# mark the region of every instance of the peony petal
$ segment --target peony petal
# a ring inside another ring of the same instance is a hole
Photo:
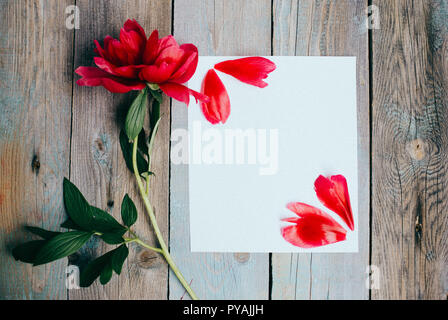
[[[207,102],[211,100],[208,97],[185,86],[177,83],[173,83],[167,82],[169,83],[164,83],[159,85],[161,90],[167,95],[181,102],[187,103],[187,107],[189,103],[189,96],[192,95],[195,97],[196,101],[200,101]]]
[[[127,20],[124,25],[120,32],[120,37],[119,35],[120,42],[125,49],[128,54],[128,64],[134,64],[141,63],[141,59],[143,55],[146,45],[146,35],[142,27],[134,20]]]
[[[129,65],[128,53],[121,43],[121,42],[115,39],[111,39],[108,43],[107,48],[107,52],[109,56],[108,60],[112,62],[115,65],[120,66],[125,65]]]
[[[95,47],[94,52],[101,56],[103,58],[107,58],[107,53],[101,46],[97,40],[94,40],[94,41],[96,48]]]
[[[148,65],[153,63],[155,60],[157,56],[159,48],[158,30],[154,30],[148,39],[146,43],[146,45],[143,58],[143,63]]]
[[[145,82],[138,81],[134,81],[114,76],[98,68],[94,67],[78,67],[74,72],[83,77],[76,82],[79,86],[102,86],[111,92],[116,93],[124,93],[128,92],[132,90],[140,90],[146,87]]]
[[[196,70],[198,62],[198,53],[197,49],[194,45],[190,44],[185,44],[180,47],[186,52],[180,66],[173,75],[169,81],[180,83],[184,83],[188,81],[192,77]]]
[[[287,222],[295,223],[295,225],[282,228],[281,232],[284,239],[295,246],[303,248],[310,248],[322,246],[345,240],[347,231],[330,216],[319,209],[302,203],[288,203],[288,208],[293,210],[300,218],[292,218],[282,219]]]
[[[101,57],[94,57],[95,64],[101,69],[113,75],[115,75],[119,77],[123,77],[131,79],[135,79],[138,78],[139,73],[142,68],[147,67],[144,65],[131,65],[127,66],[117,67],[111,63]]]
[[[175,39],[172,35],[169,35],[164,37],[159,40],[159,53],[166,48],[173,46],[178,47],[179,47]]]
[[[227,120],[230,114],[230,100],[228,94],[224,85],[214,70],[210,69],[205,76],[202,84],[202,88],[201,92],[210,98],[210,101],[207,103],[201,102],[201,108],[203,113],[205,117],[210,123],[215,124],[221,122],[224,124]]]
[[[321,175],[315,180],[315,189],[317,196],[322,203],[329,209],[333,211],[341,217],[347,225],[353,232],[354,229],[354,221],[353,216],[347,184],[345,177],[341,175],[336,175],[328,177],[328,178]]]
[[[166,62],[170,64],[174,64],[178,65],[182,60],[186,52],[182,49],[176,46],[171,46],[166,48],[165,48],[160,51],[155,62],[156,66],[157,65],[163,62]]]
[[[129,32],[130,31],[134,31],[138,33],[140,37],[145,39],[146,41],[146,34],[144,30],[138,22],[134,19],[129,19],[125,22],[124,27],[125,31]]]
[[[144,67],[141,71],[139,75],[140,79],[144,80],[150,83],[162,83],[167,81],[171,76],[174,70],[175,66],[174,64],[168,64],[165,62],[163,62],[159,65],[152,65]]]
[[[229,60],[219,63],[214,66],[215,69],[230,75],[245,83],[256,86],[262,88],[266,87],[268,84],[262,80],[266,78],[269,73],[275,70],[276,66],[273,62],[268,59],[261,57],[248,57],[233,60]]]

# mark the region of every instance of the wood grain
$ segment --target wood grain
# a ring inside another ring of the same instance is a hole
[[[401,1],[373,1],[380,11],[381,29],[372,32],[373,47],[372,120],[372,167],[373,171],[372,184],[372,264],[379,267],[380,289],[371,291],[373,299],[447,299],[448,287],[448,200],[446,196],[448,189],[447,149],[448,145],[447,100],[448,80],[448,9],[446,1]]]
[[[62,191],[62,177],[68,176],[69,170],[70,122],[71,110],[73,31],[65,28],[65,8],[74,1],[4,1],[0,2],[0,148],[0,299],[66,299],[65,274],[66,259],[44,266],[33,268],[29,265],[14,260],[10,250],[16,245],[32,238],[30,234],[24,232],[23,225],[33,225],[57,231],[63,216]]]
[[[269,290],[269,262],[267,254],[248,254],[244,253],[228,254],[207,254],[191,253],[189,245],[188,172],[186,165],[177,165],[171,164],[170,194],[171,195],[170,236],[171,252],[187,280],[192,282],[192,287],[201,299],[267,299]],[[198,1],[192,0],[175,0],[174,5],[174,35],[181,42],[191,42],[197,45],[200,55],[270,55],[271,41],[271,1],[265,0]],[[179,128],[187,128],[187,111],[185,105],[173,101],[172,106],[172,130]],[[183,296],[184,291],[171,272],[169,286],[170,299],[179,299]]]
[[[368,34],[365,24],[367,1],[318,1],[274,0],[273,17],[274,26],[273,55],[352,56],[357,56],[357,75],[358,135],[359,205],[358,209],[359,227],[359,253],[355,254],[272,254],[272,299],[368,299],[368,288],[365,284],[368,275],[366,272],[369,259],[369,97]]]
[[[142,238],[153,241],[154,237],[137,191],[135,179],[125,165],[121,152],[118,139],[120,128],[126,113],[136,92],[123,95],[113,94],[100,87],[95,88],[74,86],[72,155],[71,162],[71,179],[80,189],[91,203],[110,212],[119,219],[121,202],[127,192],[136,203],[139,213],[139,217],[134,229]],[[117,38],[121,27],[128,18],[137,20],[148,33],[157,28],[162,36],[171,33],[171,1],[120,0],[108,1],[86,1],[77,1],[81,14],[81,29],[76,31],[75,44],[75,67],[93,64],[93,39],[102,40],[107,34]],[[115,275],[110,283],[105,286],[96,283],[89,288],[69,291],[69,299],[167,299],[167,266],[160,257],[156,257],[136,246],[131,246],[131,251],[122,273],[119,277]],[[168,100],[161,106],[163,117],[154,149],[153,169],[156,174],[152,181],[153,188],[151,196],[160,228],[166,240],[168,236],[168,225],[169,141],[170,113]],[[82,265],[91,258],[111,249],[111,246],[103,245],[98,241],[92,241],[73,263]]]

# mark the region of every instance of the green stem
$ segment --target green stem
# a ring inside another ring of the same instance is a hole
[[[156,220],[152,207],[145,189],[137,167],[137,153],[138,135],[134,140],[133,144],[133,148],[132,159],[134,172],[137,182],[140,193],[143,199],[144,204],[154,230],[156,236],[161,248],[161,253],[165,258],[172,270],[193,300],[198,300],[198,298],[189,285],[175,264],[168,250],[168,248],[164,241]]]

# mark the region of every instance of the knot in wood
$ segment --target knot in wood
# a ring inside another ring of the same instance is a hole
[[[412,159],[419,161],[423,160],[426,156],[426,152],[427,146],[425,142],[419,138],[416,139],[411,141],[407,144],[406,148],[408,152]]]
[[[141,268],[146,269],[158,267],[160,263],[160,259],[157,253],[154,252],[149,250],[143,250],[138,253],[137,261],[137,265]]]
[[[237,262],[242,263],[246,263],[248,262],[250,258],[250,254],[248,253],[234,253],[234,257]]]

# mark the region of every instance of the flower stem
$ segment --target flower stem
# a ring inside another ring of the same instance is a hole
[[[193,300],[198,300],[198,298],[189,285],[175,264],[168,250],[168,248],[164,241],[156,220],[148,195],[145,191],[145,189],[137,167],[137,152],[138,136],[134,139],[133,146],[132,160],[133,164],[134,174],[136,178],[140,194],[142,198],[148,215],[150,219],[152,225],[154,229],[155,234],[160,245],[161,249],[158,249],[164,257],[176,276],[188,293]],[[135,241],[142,245],[145,246],[148,246],[140,240]]]

